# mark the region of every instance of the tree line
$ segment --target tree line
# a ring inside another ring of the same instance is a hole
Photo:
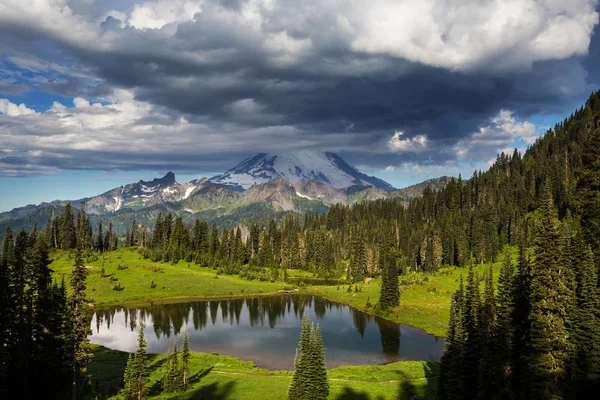
[[[34,398],[61,399],[70,397],[75,400],[80,398],[87,383],[86,365],[89,360],[88,336],[90,332],[90,312],[85,292],[86,273],[80,249],[76,251],[73,269],[68,288],[63,279],[60,283],[52,280],[49,255],[50,247],[45,234],[34,229],[30,234],[22,231],[15,236],[9,226],[4,236],[0,261],[0,398]]]
[[[548,182],[544,189],[543,203],[534,219],[532,234],[523,233],[519,248],[518,264],[514,266],[509,252],[505,255],[497,286],[493,282],[491,269],[482,277],[478,277],[470,268],[465,287],[462,280],[452,299],[450,318],[439,383],[439,398],[443,400],[460,399],[577,399],[598,391],[600,387],[600,296],[598,276],[591,246],[585,242],[582,230],[577,222],[569,215],[560,222]],[[483,297],[479,292],[481,279],[484,287]],[[533,237],[532,247],[529,237]]]

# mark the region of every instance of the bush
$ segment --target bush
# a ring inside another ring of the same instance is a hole
[[[120,264],[117,266],[117,270],[124,270],[128,269],[128,266]]]
[[[124,290],[124,287],[121,286],[119,281],[116,286],[115,284],[113,287],[113,290],[117,291],[121,291]]]

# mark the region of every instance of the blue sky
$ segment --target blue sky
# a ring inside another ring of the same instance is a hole
[[[335,152],[365,172],[402,187],[441,175],[471,175],[474,169],[485,169],[500,151],[516,148],[523,150],[549,128],[584,104],[590,93],[600,88],[597,0],[557,0],[550,3],[511,0],[471,3],[435,0],[359,0],[345,4],[330,0],[297,2],[249,0],[97,1],[43,0],[30,4],[15,0],[0,1],[0,212],[26,204],[57,199],[75,199],[100,193],[123,184],[154,178],[173,170],[181,182],[222,172],[254,153],[302,149]]]

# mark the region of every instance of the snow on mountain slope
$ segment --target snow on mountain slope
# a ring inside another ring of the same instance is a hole
[[[286,152],[277,154],[273,153],[259,153],[249,158],[223,174],[211,178],[210,182],[238,188],[247,189],[254,185],[261,184],[277,178],[287,179],[291,182],[296,182],[302,180],[315,180],[337,189],[346,189],[354,186],[363,187],[375,187],[389,192],[395,189],[386,182],[377,178],[363,174],[355,168],[346,163],[340,156],[329,152],[317,152],[302,150],[304,151]]]
[[[176,182],[174,173],[168,172],[164,177],[155,179],[151,181],[142,181],[125,185],[91,198],[86,201],[86,208],[89,214],[103,214],[109,212],[115,212],[125,208],[138,209],[167,202],[175,202],[183,200],[189,197],[198,187],[199,183],[192,182],[181,184]]]

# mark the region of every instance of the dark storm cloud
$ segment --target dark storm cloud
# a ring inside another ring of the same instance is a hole
[[[505,108],[522,120],[541,114],[566,114],[589,94],[600,81],[591,61],[600,58],[600,42],[593,37],[587,58],[581,54],[586,45],[585,30],[573,33],[573,49],[563,49],[557,40],[555,55],[546,55],[547,48],[522,47],[518,39],[509,47],[510,38],[481,38],[482,47],[464,48],[448,39],[444,51],[448,51],[447,58],[438,56],[435,46],[418,48],[421,53],[404,49],[428,41],[427,30],[404,47],[393,43],[383,48],[367,15],[375,7],[360,9],[336,10],[339,2],[307,3],[279,1],[273,8],[265,4],[250,8],[248,0],[222,0],[202,3],[201,12],[189,11],[191,6],[181,1],[163,10],[160,1],[116,11],[101,18],[97,9],[86,7],[73,8],[82,18],[70,20],[79,36],[42,26],[33,26],[24,18],[0,29],[21,41],[41,36],[55,51],[40,53],[38,45],[31,45],[32,56],[46,59],[58,65],[63,58],[76,61],[80,75],[38,83],[38,89],[61,95],[110,102],[113,89],[125,89],[134,95],[118,111],[126,116],[111,122],[92,120],[89,108],[63,111],[60,126],[53,126],[40,115],[36,127],[58,133],[63,126],[113,130],[112,140],[81,130],[81,144],[70,139],[62,157],[32,157],[23,145],[14,156],[0,158],[0,165],[38,164],[61,168],[93,168],[135,168],[147,166],[171,166],[185,169],[204,168],[220,169],[231,166],[232,159],[257,151],[302,147],[338,151],[351,161],[376,168],[402,163],[441,164],[457,159],[455,146],[486,125]],[[155,154],[116,149],[120,137],[142,147],[161,138],[174,142],[163,148],[159,162]],[[578,0],[581,14],[565,5],[569,18],[595,26],[597,17],[590,5],[596,1]],[[426,137],[425,145],[416,149],[408,144],[392,148],[387,144],[397,130],[403,132],[402,141]],[[536,37],[524,32],[522,42],[539,43],[545,34]],[[76,111],[89,114],[83,122],[65,115]],[[395,3],[383,1],[377,3],[395,13]],[[93,28],[96,42],[80,38]],[[4,147],[14,142],[4,132]],[[95,16],[96,22],[85,19],[85,12]],[[141,136],[132,131],[144,126]],[[67,17],[57,14],[58,24]],[[23,40],[25,28],[31,30]]]

